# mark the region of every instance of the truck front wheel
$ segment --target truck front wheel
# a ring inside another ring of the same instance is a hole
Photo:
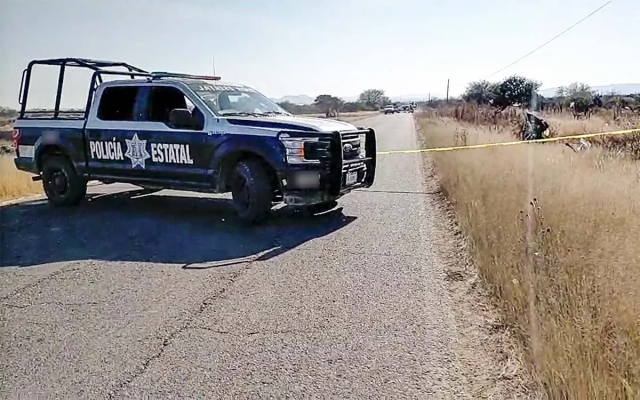
[[[234,208],[238,216],[243,222],[250,223],[258,223],[263,221],[268,215],[271,209],[273,193],[269,178],[262,164],[256,160],[242,160],[236,164],[231,181],[231,189],[233,200]]]
[[[87,187],[87,182],[77,174],[68,158],[56,154],[51,156],[45,156],[42,162],[42,179],[44,191],[50,203],[56,206],[61,207],[77,205],[86,195]]]

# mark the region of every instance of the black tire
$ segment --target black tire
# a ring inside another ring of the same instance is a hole
[[[50,203],[55,206],[60,207],[74,206],[80,203],[85,196],[87,191],[87,181],[78,175],[67,157],[56,155],[51,156],[45,156],[42,162],[42,175],[43,189]]]
[[[255,223],[259,223],[265,220],[269,214],[272,206],[273,191],[268,175],[263,166],[258,160],[242,160],[236,164],[231,180],[231,191],[233,199],[234,208],[238,216],[242,222],[251,224]]]
[[[327,201],[307,206],[304,207],[305,212],[309,214],[316,214],[325,212],[330,210],[336,207],[338,204],[337,200],[329,200],[331,201]]]

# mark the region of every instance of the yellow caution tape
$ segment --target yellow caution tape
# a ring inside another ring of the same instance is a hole
[[[472,145],[436,148],[422,149],[403,150],[385,151],[377,152],[377,155],[398,154],[433,152],[440,152],[484,148],[525,144],[539,143],[560,141],[574,139],[592,138],[602,136],[619,135],[633,133],[640,133],[640,129],[632,129],[630,130],[626,130],[607,132],[556,137],[540,139],[493,143]]]

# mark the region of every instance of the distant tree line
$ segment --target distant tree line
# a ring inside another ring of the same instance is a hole
[[[486,80],[481,80],[470,83],[461,97],[462,101],[471,102],[481,105],[490,105],[501,110],[511,106],[520,106],[535,110],[563,111],[571,109],[575,112],[583,112],[595,108],[622,108],[634,110],[640,110],[640,94],[622,96],[615,93],[600,94],[593,90],[589,85],[577,82],[558,88],[554,96],[550,97],[545,97],[538,93],[541,82],[517,75],[513,75],[498,82],[490,82]]]
[[[393,103],[383,89],[369,89],[362,92],[359,96],[357,101],[349,102],[344,101],[342,98],[327,94],[322,94],[316,97],[313,104],[305,105],[300,105],[287,102],[277,103],[282,107],[288,111],[295,114],[312,114],[321,113],[328,117],[331,116],[336,116],[341,112],[374,111]],[[15,118],[18,112],[9,108],[0,107],[0,117],[5,119],[10,118]]]
[[[561,111],[571,109],[575,111],[588,110],[599,107],[640,111],[640,94],[626,95],[622,96],[615,93],[599,94],[592,90],[589,85],[577,82],[559,88],[553,97],[545,97],[537,93],[542,83],[519,75],[514,75],[497,82],[492,82],[485,80],[474,81],[469,84],[462,96],[446,99],[432,98],[427,102],[417,102],[418,107],[426,106],[437,107],[447,104],[457,104],[463,102],[471,102],[481,105],[489,105],[501,110],[511,106],[518,106],[536,110]],[[341,112],[375,111],[389,104],[398,104],[390,99],[382,89],[367,89],[362,92],[356,101],[348,102],[339,97],[328,94],[322,94],[316,97],[313,103],[308,105],[301,105],[285,102],[277,103],[282,107],[293,114],[323,114],[328,117],[337,115]],[[0,119],[10,119],[17,117],[17,111],[6,107],[0,107]]]
[[[321,113],[328,117],[332,116],[336,116],[341,112],[375,111],[389,104],[394,104],[382,89],[367,89],[360,94],[357,101],[351,102],[345,102],[342,98],[327,94],[322,94],[316,97],[313,104],[305,105],[298,105],[287,102],[278,103],[281,107],[294,114],[308,114]]]

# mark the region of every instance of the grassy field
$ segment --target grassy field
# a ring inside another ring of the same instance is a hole
[[[13,163],[13,155],[0,155],[0,202],[29,195],[42,193],[42,186],[41,182],[33,182],[30,177],[33,175],[20,171],[18,171]],[[11,146],[11,141],[12,121],[4,119],[0,120],[0,147],[7,147]]]
[[[604,148],[595,146],[587,151],[576,153],[562,144],[533,144],[432,154],[442,188],[457,213],[458,221],[466,235],[475,265],[503,314],[504,324],[518,338],[531,371],[543,391],[552,399],[640,399],[640,163],[631,159],[632,151],[619,156]],[[515,140],[511,132],[516,115],[503,115],[497,118],[470,107],[465,113],[455,109],[437,110],[415,114],[424,148]],[[601,115],[587,121],[576,121],[567,115],[548,115],[555,136],[632,127],[633,119],[614,122]]]
[[[42,182],[33,182],[30,177],[33,175],[17,170],[13,162],[13,156],[5,156],[0,156],[0,202],[29,195],[42,193]]]
[[[550,126],[549,130],[550,136],[554,137],[624,130],[640,128],[640,116],[631,112],[625,112],[620,117],[614,119],[612,110],[598,110],[595,114],[589,118],[576,119],[569,113],[541,113]],[[522,111],[514,108],[507,109],[501,113],[494,113],[488,108],[483,108],[473,105],[467,104],[460,106],[427,110],[426,114],[431,118],[438,117],[451,119],[473,125],[479,125],[494,131],[506,131],[516,132],[518,124],[523,121]],[[591,140],[592,143],[613,151],[621,151],[631,154],[640,160],[640,135],[608,136]]]

